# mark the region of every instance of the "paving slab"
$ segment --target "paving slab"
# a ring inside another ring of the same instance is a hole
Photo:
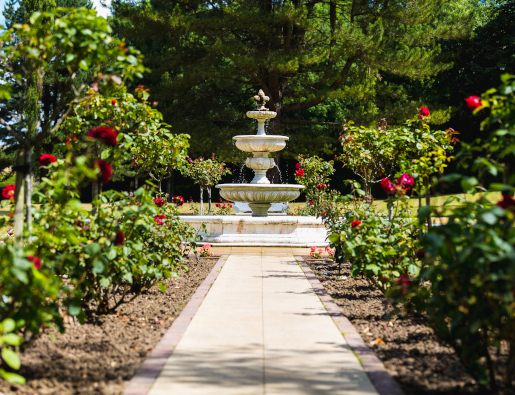
[[[321,302],[294,257],[283,249],[256,253],[254,249],[250,254],[232,252],[210,290],[149,393],[150,395],[195,394],[223,395],[264,394],[293,394],[306,395],[325,394],[368,395],[377,393],[365,372]]]

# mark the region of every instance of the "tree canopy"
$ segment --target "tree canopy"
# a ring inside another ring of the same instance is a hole
[[[222,156],[232,156],[229,136],[238,131],[249,131],[252,127],[243,116],[252,104],[250,98],[260,88],[271,98],[268,106],[279,114],[270,124],[275,133],[296,134],[298,125],[315,125],[323,122],[311,119],[316,107],[327,104],[338,125],[342,120],[337,110],[330,108],[331,101],[342,100],[354,105],[373,91],[384,73],[418,79],[424,79],[452,66],[452,58],[441,56],[441,41],[468,39],[474,26],[474,14],[469,0],[448,2],[437,0],[390,1],[340,0],[279,1],[265,0],[204,1],[194,0],[170,1],[161,0],[133,1],[116,0],[112,2],[114,31],[146,54],[146,65],[154,71],[145,83],[157,99],[167,122],[173,123],[179,131],[185,129],[204,146],[204,155],[214,145]],[[321,150],[328,142],[326,136],[318,136],[317,142],[313,141],[310,149]],[[221,141],[227,141],[226,152],[220,152]]]

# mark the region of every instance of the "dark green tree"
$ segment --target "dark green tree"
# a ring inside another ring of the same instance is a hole
[[[192,149],[201,144],[201,153],[209,155],[214,148],[223,157],[231,156],[230,136],[238,132],[251,132],[252,124],[247,122],[243,113],[252,106],[251,96],[260,88],[271,98],[268,106],[279,114],[270,124],[273,133],[300,134],[311,140],[311,148],[324,151],[332,126],[314,139],[308,127],[331,121],[341,123],[343,114],[334,108],[342,103],[363,112],[359,102],[373,96],[384,73],[418,79],[429,77],[452,66],[452,59],[440,56],[442,40],[453,41],[467,38],[475,24],[470,0],[448,2],[437,0],[394,1],[388,0],[296,0],[290,1],[258,0],[211,1],[189,0],[173,1],[163,0],[133,1],[115,0],[112,6],[114,16],[111,22],[116,32],[145,53],[147,66],[154,71],[145,83],[151,89],[167,122],[172,123],[177,131],[188,131],[192,136]],[[316,110],[331,102],[335,103],[321,110]],[[226,140],[228,145],[223,151],[221,146]]]
[[[57,105],[67,79],[68,72],[62,63],[54,63],[55,68],[54,72],[44,74],[40,79],[35,74],[33,79],[28,79],[24,87],[14,86],[15,93],[9,104],[9,109],[5,106],[0,107],[0,115],[8,124],[13,121],[12,116],[21,117],[27,120],[27,128],[34,134],[33,130],[36,125],[38,118],[42,117],[42,124],[47,123]],[[14,24],[22,24],[29,23],[30,15],[35,11],[44,11],[54,7],[85,7],[91,10],[93,3],[89,0],[8,0],[5,4],[3,12],[6,30],[12,28]],[[3,148],[0,152],[0,169],[2,173],[0,181],[11,177],[13,167],[16,161],[16,154],[20,148],[19,142],[5,129],[4,125],[0,125],[0,139],[3,143]],[[54,144],[61,139],[58,131],[54,136],[50,136],[41,144],[35,148],[34,157],[44,152],[51,152]],[[88,71],[78,70],[76,80],[78,85],[87,78]],[[24,67],[23,60],[19,60],[18,68]],[[67,101],[71,102],[73,98],[71,92]],[[28,92],[21,92],[24,88]],[[62,108],[61,112],[66,111]]]

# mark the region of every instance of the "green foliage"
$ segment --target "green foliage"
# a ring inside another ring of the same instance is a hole
[[[279,114],[269,125],[273,132],[299,136],[305,144],[305,137],[316,133],[317,139],[310,144],[319,153],[327,153],[338,137],[327,121],[342,122],[342,114],[336,107],[343,103],[353,112],[378,112],[375,103],[363,104],[363,100],[373,96],[385,73],[423,79],[451,66],[450,57],[439,57],[442,43],[469,37],[473,24],[472,8],[469,0],[446,2],[426,0],[392,2],[387,0],[370,2],[345,0],[292,2],[288,1],[204,1],[188,0],[178,3],[158,0],[150,2],[115,1],[113,24],[115,31],[145,53],[148,65],[156,72],[144,82],[154,91],[167,120],[177,119],[177,130],[191,134],[199,144],[199,155],[210,155],[214,143],[222,146],[224,158],[233,156],[229,135],[248,134],[252,124],[245,122],[244,113],[251,104],[250,99],[259,87],[271,98],[270,107]],[[291,152],[304,152],[306,147],[291,138]]]
[[[186,155],[189,144],[189,135],[170,133],[169,125],[162,123],[162,114],[152,105],[148,101],[149,95],[148,90],[141,86],[135,88],[136,97],[128,92],[125,85],[108,89],[103,93],[90,89],[87,93],[87,98],[74,107],[74,111],[65,121],[62,128],[69,136],[83,139],[91,128],[102,126],[107,126],[126,136],[121,151],[130,152],[130,156],[125,157],[124,164],[128,164],[127,168],[120,166],[122,163],[115,167],[113,180],[121,179],[124,175],[131,176],[137,175],[143,177],[151,174],[154,179],[159,182],[174,169],[182,169],[185,165]],[[102,150],[107,149],[102,155],[108,155],[110,150],[99,144],[86,146],[100,156]],[[77,142],[72,144],[66,145],[76,152],[84,152],[84,148]]]
[[[448,152],[453,150],[453,144],[460,140],[453,136],[458,133],[452,129],[442,130],[431,130],[426,118],[422,119],[418,116],[406,121],[405,125],[390,127],[383,118],[375,127],[356,127],[351,120],[344,129],[344,133],[340,138],[344,153],[338,158],[343,162],[344,166],[350,168],[363,182],[366,196],[371,196],[371,184],[378,182],[384,177],[389,178],[397,172],[408,173],[421,180],[436,172],[442,172],[453,157],[448,156]]]
[[[23,340],[18,334],[14,333],[16,327],[16,323],[12,318],[8,318],[0,322],[0,343],[1,357],[0,361],[3,360],[11,369],[18,370],[20,367],[20,361],[19,356],[8,346],[19,346]],[[25,379],[21,376],[11,372],[7,372],[3,369],[0,368],[0,376],[6,380],[14,384],[25,384]]]
[[[514,172],[515,148],[515,113],[512,108],[515,108],[515,78],[513,75],[505,74],[501,77],[502,83],[498,89],[491,89],[485,92],[482,96],[482,106],[474,110],[475,113],[482,113],[486,109],[490,109],[490,114],[482,121],[481,128],[484,130],[492,130],[485,139],[477,139],[474,145],[465,144],[462,156],[468,159],[473,158],[473,168],[479,170],[481,175],[486,171],[495,177],[501,174],[505,184],[515,184]]]
[[[492,392],[501,391],[497,377],[503,375],[505,388],[511,388],[515,373],[515,215],[515,200],[509,195],[513,190],[513,178],[509,177],[507,184],[493,183],[490,188],[504,191],[503,200],[494,205],[485,195],[475,202],[462,201],[460,205],[445,208],[450,214],[449,223],[430,229],[421,240],[425,267],[417,278],[407,287],[391,290],[390,297],[395,301],[404,303],[407,308],[426,313],[430,324],[439,336],[452,346],[466,368],[480,384]],[[513,78],[505,75],[500,89],[487,91],[483,96],[482,106],[474,111],[480,112],[485,107],[490,107],[490,115],[484,123],[485,126],[496,126],[486,141],[481,141],[479,146],[473,148],[486,155],[475,161],[476,166],[483,166],[491,172],[509,167],[515,147],[512,130],[515,110],[515,102],[513,98]],[[445,181],[459,181],[466,191],[483,191],[476,178],[454,174],[446,176]],[[505,372],[499,372],[493,362],[491,352],[499,351],[504,343],[509,349]],[[426,222],[430,211],[426,208],[419,210],[419,226]],[[448,204],[458,198],[449,198]]]
[[[13,318],[18,324],[18,329],[22,330],[27,339],[39,334],[40,326],[56,324],[59,330],[63,330],[62,321],[58,309],[58,299],[65,298],[64,306],[71,302],[65,301],[73,297],[69,289],[63,286],[60,280],[48,267],[42,266],[40,270],[35,269],[34,264],[26,258],[33,255],[34,249],[30,247],[26,250],[13,247],[10,243],[0,245],[1,270],[0,277],[0,291],[3,296],[0,302],[0,319]]]
[[[372,206],[363,202],[360,196],[363,191],[355,189],[354,194],[343,197],[343,203],[346,210],[342,215],[334,216],[326,221],[326,225],[332,233],[329,237],[332,247],[335,247],[338,260],[346,259],[351,262],[351,276],[363,276],[383,290],[387,289],[403,276],[415,275],[419,273],[420,267],[415,258],[415,254],[418,249],[418,239],[419,231],[416,225],[412,223],[408,197],[404,195],[395,197],[393,213],[390,221],[386,213],[379,212]],[[354,187],[360,187],[356,183],[352,182]]]
[[[220,162],[214,157],[211,159],[204,159],[201,157],[194,160],[190,159],[189,158],[188,163],[183,170],[183,174],[193,180],[195,184],[199,184],[202,189],[209,189],[219,182],[224,175],[231,174],[230,169],[226,168],[224,162]]]

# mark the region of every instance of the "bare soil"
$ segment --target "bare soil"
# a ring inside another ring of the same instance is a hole
[[[382,292],[364,279],[351,277],[349,267],[342,266],[341,275],[339,275],[337,265],[332,266],[310,261],[309,257],[304,257],[312,270],[344,314],[356,328],[365,342],[374,352],[402,388],[406,395],[465,394],[484,394],[489,392],[482,392],[479,386],[463,367],[453,349],[440,339],[428,326],[424,318],[407,315],[395,315],[385,321],[385,315],[393,310],[389,308]],[[501,364],[506,362],[501,358],[495,362]],[[499,392],[506,395],[510,392]],[[335,280],[339,277],[344,279]]]
[[[19,395],[116,395],[122,393],[127,382],[134,376],[146,357],[151,352],[186,304],[197,288],[207,276],[217,261],[216,259],[202,259],[197,263],[196,258],[190,258],[189,263],[190,273],[179,272],[180,279],[168,279],[166,292],[162,293],[157,286],[139,296],[129,304],[121,306],[115,315],[97,315],[93,313],[84,325],[67,327],[65,334],[49,329],[20,353],[22,366],[19,372],[28,380],[25,386],[12,385],[0,379],[0,395],[14,394]]]

